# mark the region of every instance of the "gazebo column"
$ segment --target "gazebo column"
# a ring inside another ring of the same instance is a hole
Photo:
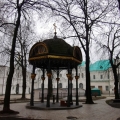
[[[49,60],[47,72],[48,80],[48,89],[47,98],[47,102],[46,107],[50,107],[50,102],[51,90],[51,75],[52,77],[51,69],[50,60]]]
[[[41,101],[43,104],[44,100],[44,82],[45,78],[44,71],[44,67],[43,69],[43,74],[41,78],[42,80],[42,97]]]
[[[76,83],[76,105],[79,105],[78,98],[78,78],[79,80],[78,72],[78,68],[76,66],[76,77],[75,75]]]
[[[57,79],[56,77],[57,83],[57,90],[56,101],[58,104],[59,100],[59,91],[58,90],[59,78],[60,80],[59,75],[59,70],[57,70]]]
[[[48,90],[47,99],[47,103],[46,107],[50,107],[50,102],[51,90],[50,91],[51,87],[50,88],[51,77],[52,73],[50,72],[47,73],[48,79]]]
[[[68,79],[68,92],[67,103],[67,107],[70,107],[70,92],[69,81],[71,77],[70,71],[69,67],[70,69],[70,66],[68,66],[68,74],[66,74]]]
[[[35,72],[35,66],[33,64],[33,72],[31,74],[32,83],[31,86],[31,93],[30,106],[34,106],[34,100],[33,102],[34,98],[34,80],[36,75]]]
[[[72,100],[72,79],[73,81],[72,74],[72,70],[70,70],[71,77],[69,78],[70,82],[70,103],[74,102]]]
[[[58,89],[59,79],[61,78],[56,78],[57,82],[57,90],[56,101],[58,104],[59,100],[59,93]]]

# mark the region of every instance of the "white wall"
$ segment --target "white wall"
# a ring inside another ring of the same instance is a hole
[[[22,72],[20,68],[19,70],[17,69],[16,68],[13,76],[11,90],[11,94],[16,94],[16,85],[19,84],[19,94],[23,93],[22,92]],[[6,84],[7,78],[9,71],[9,67],[5,66],[0,66],[0,94],[5,94]],[[26,86],[26,92],[28,95],[30,86],[30,81],[31,77],[30,79],[31,73],[27,72],[27,76],[26,80],[27,78],[26,83],[27,83]]]

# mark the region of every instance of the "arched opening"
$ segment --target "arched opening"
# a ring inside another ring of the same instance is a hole
[[[16,87],[16,94],[19,94],[19,84],[17,84]]]
[[[58,86],[58,88],[62,88],[62,83],[59,83]]]
[[[79,88],[83,89],[83,83],[80,83],[79,86]]]

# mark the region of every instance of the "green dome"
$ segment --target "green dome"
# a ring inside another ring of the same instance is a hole
[[[48,39],[43,41],[46,45],[48,49],[48,53],[54,55],[52,54],[57,55],[62,55],[69,56],[73,56],[73,53],[74,47],[72,47],[62,39],[58,38],[54,38],[56,39]]]
[[[33,45],[29,53],[29,61],[31,65],[36,64],[36,66],[41,67],[45,66],[43,67],[47,68],[48,61],[50,60],[52,65],[53,70],[54,68],[56,69],[59,65],[59,67],[64,69],[68,67],[68,65],[66,64],[70,63],[72,68],[76,66],[82,62],[82,54],[80,48],[77,46],[72,47],[72,46],[67,43],[62,39],[60,38],[55,37],[51,39],[47,39],[41,42],[37,42],[37,43]]]

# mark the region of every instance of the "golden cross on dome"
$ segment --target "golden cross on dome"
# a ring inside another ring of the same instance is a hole
[[[56,33],[57,35],[56,29],[57,27],[55,23],[53,24],[55,32],[53,33],[55,34],[54,38],[57,38]]]
[[[56,34],[56,29],[57,27],[55,23],[53,24],[55,32]]]

